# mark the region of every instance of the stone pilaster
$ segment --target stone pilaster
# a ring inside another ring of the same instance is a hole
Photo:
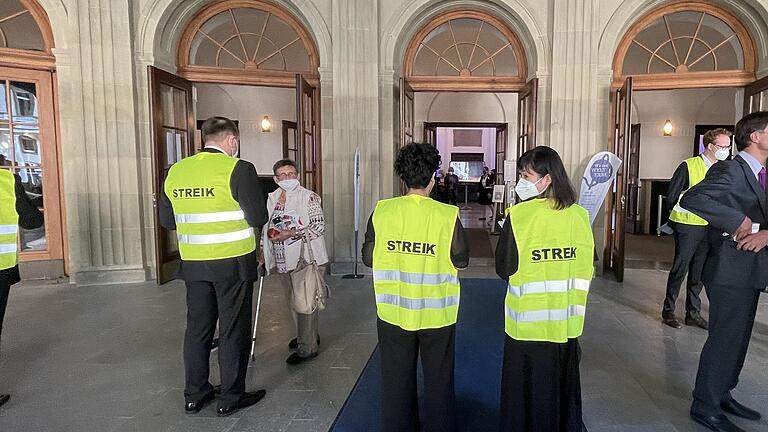
[[[551,87],[551,100],[549,145],[560,153],[573,184],[578,192],[581,185],[580,180],[586,165],[592,155],[598,151],[605,150],[608,143],[607,125],[608,105],[610,74],[606,79],[605,74],[598,71],[599,9],[597,0],[559,0],[553,3],[553,16],[552,37],[553,45]],[[597,251],[602,251],[604,240],[603,232],[604,220],[599,215],[594,222],[594,233]],[[597,265],[598,273],[602,267]]]
[[[328,156],[332,158],[325,167],[327,180],[329,175],[333,177],[333,253],[335,262],[349,262],[354,255],[353,224],[354,213],[353,162],[355,147],[361,147],[361,201],[360,222],[362,232],[373,206],[378,199],[380,159],[379,139],[378,26],[378,0],[335,0],[333,4],[332,34],[333,44],[333,140],[323,144]],[[324,188],[329,187],[326,181]]]
[[[572,179],[578,179],[590,155],[605,148],[607,138],[598,129],[602,122],[598,121],[598,105],[604,101],[600,100],[597,78],[597,52],[599,33],[598,4],[597,0],[562,0],[552,3],[553,11],[552,40],[553,44],[551,86],[551,109],[549,145],[559,152]]]
[[[81,284],[139,282],[147,279],[141,229],[143,216],[139,205],[139,188],[143,180],[139,178],[134,117],[134,97],[129,0],[71,0],[69,9],[77,26],[77,40],[65,52],[57,53],[57,65],[67,229],[69,244],[69,270],[74,282]]]

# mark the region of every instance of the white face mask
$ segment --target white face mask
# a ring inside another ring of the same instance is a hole
[[[283,180],[278,182],[278,186],[287,191],[291,191],[297,188],[300,184],[298,179],[286,179],[288,180]]]
[[[726,160],[730,154],[730,149],[727,149],[719,148],[714,152],[716,160],[721,161]]]
[[[542,177],[534,183],[522,177],[515,186],[515,191],[523,202],[541,194],[543,190],[541,192],[536,188],[536,184],[537,184],[544,178]]]

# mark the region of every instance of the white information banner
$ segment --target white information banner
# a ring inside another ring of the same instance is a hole
[[[354,230],[357,232],[359,229],[359,221],[360,187],[360,152],[359,147],[355,150],[354,163],[354,175],[353,179],[354,193]],[[357,243],[354,247],[357,248]]]
[[[599,210],[603,203],[608,192],[612,187],[615,176],[622,162],[617,156],[612,153],[607,151],[603,151],[598,153],[592,157],[586,168],[582,179],[579,200],[578,204],[588,210],[590,217],[590,223],[594,223],[596,217]]]

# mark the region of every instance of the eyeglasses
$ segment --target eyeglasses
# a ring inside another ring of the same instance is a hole
[[[290,172],[285,172],[278,174],[277,174],[274,176],[280,179],[292,178],[296,178],[297,176],[297,172],[293,171],[288,171]]]

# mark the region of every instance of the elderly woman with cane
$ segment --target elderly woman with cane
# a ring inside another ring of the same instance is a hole
[[[318,328],[318,309],[309,314],[295,312],[290,301],[292,287],[291,272],[295,270],[303,253],[302,245],[312,257],[319,267],[319,274],[323,275],[328,259],[324,239],[325,223],[320,197],[316,193],[301,186],[298,177],[298,172],[295,162],[284,158],[273,165],[274,179],[280,188],[269,194],[267,205],[269,220],[263,231],[264,258],[265,266],[269,274],[276,278],[288,293],[289,307],[296,326],[297,337],[289,342],[289,349],[295,350],[286,360],[287,364],[296,365],[317,357],[319,341]]]

